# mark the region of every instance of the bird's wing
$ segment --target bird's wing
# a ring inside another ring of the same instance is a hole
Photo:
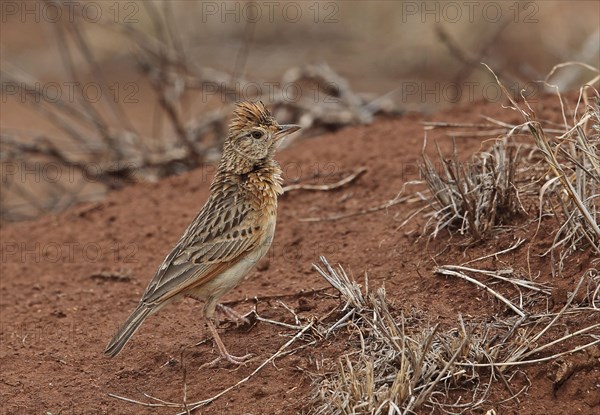
[[[141,302],[148,304],[158,304],[188,289],[202,284],[224,271],[258,246],[260,239],[260,227],[249,215],[252,211],[250,203],[233,187],[212,195],[175,247],[168,255],[147,288]]]

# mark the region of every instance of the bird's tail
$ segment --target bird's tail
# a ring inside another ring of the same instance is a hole
[[[146,305],[140,304],[131,314],[123,324],[107,346],[104,352],[108,356],[113,357],[117,355],[149,315],[156,310]]]

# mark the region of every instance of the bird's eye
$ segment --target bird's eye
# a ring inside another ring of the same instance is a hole
[[[254,139],[260,139],[263,135],[263,133],[259,131],[253,131],[255,132],[251,132],[253,133],[251,134]]]

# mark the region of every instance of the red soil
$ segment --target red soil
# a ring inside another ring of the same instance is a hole
[[[111,194],[98,204],[87,204],[31,222],[8,225],[2,228],[0,386],[2,414],[171,414],[177,411],[166,408],[146,408],[109,397],[109,393],[149,402],[144,393],[172,402],[182,402],[185,378],[188,402],[208,398],[245,377],[289,339],[294,331],[264,323],[238,328],[224,325],[220,331],[231,354],[252,353],[256,358],[238,369],[222,362],[211,368],[200,368],[218,355],[200,317],[201,304],[190,299],[170,306],[149,319],[119,356],[111,360],[101,353],[116,328],[134,307],[155,270],[206,199],[213,168],[206,167],[155,183],[141,183]],[[421,115],[409,115],[392,119],[378,119],[373,125],[352,127],[297,143],[278,155],[288,183],[295,179],[319,183],[331,182],[362,165],[369,170],[356,181],[342,188],[328,192],[294,191],[280,198],[278,225],[273,249],[244,282],[225,297],[239,312],[249,312],[258,296],[257,309],[264,317],[293,323],[293,316],[272,296],[276,296],[303,317],[322,316],[339,303],[331,290],[305,295],[301,294],[328,285],[310,266],[323,254],[332,264],[341,263],[349,274],[361,282],[366,271],[372,288],[384,285],[395,308],[423,310],[431,321],[454,324],[458,314],[475,318],[505,313],[505,307],[469,283],[432,274],[436,264],[454,264],[506,248],[519,237],[527,237],[527,243],[502,258],[505,265],[527,273],[527,250],[535,232],[535,206],[528,217],[516,218],[514,231],[501,231],[481,243],[467,247],[465,238],[441,236],[427,246],[425,239],[416,240],[425,220],[418,216],[402,230],[397,227],[415,208],[415,204],[400,204],[378,212],[335,221],[301,222],[299,218],[327,216],[378,205],[394,197],[407,181],[418,178],[416,166],[424,137]],[[308,411],[308,398],[313,388],[308,373],[318,373],[317,361],[328,367],[349,345],[342,334],[269,364],[255,377],[199,411],[205,413],[291,414]],[[502,414],[598,414],[600,402],[600,368],[597,355],[555,391],[551,376],[555,368],[552,363],[532,365],[525,370],[532,383],[527,394],[496,409]],[[531,273],[554,287],[550,302],[551,310],[558,311],[584,271],[591,266],[589,251],[571,257],[561,278],[552,278],[549,258],[537,256],[550,245],[556,224],[548,218],[543,224],[531,248]],[[520,122],[519,117],[495,104],[481,103],[430,116],[430,120],[467,123],[480,122],[479,113],[512,122]],[[465,158],[483,147],[480,138],[456,138],[459,154]],[[541,101],[540,112],[544,117],[560,122],[558,103],[552,96]],[[441,131],[428,132],[428,143],[438,140],[445,151],[451,149],[451,140]]]

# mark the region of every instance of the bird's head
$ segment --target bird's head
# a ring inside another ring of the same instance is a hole
[[[225,144],[224,157],[228,157],[235,165],[235,170],[239,170],[244,173],[252,170],[255,166],[270,160],[284,137],[300,129],[298,125],[280,125],[261,101],[257,102],[241,102],[236,105],[230,126],[227,140]]]

